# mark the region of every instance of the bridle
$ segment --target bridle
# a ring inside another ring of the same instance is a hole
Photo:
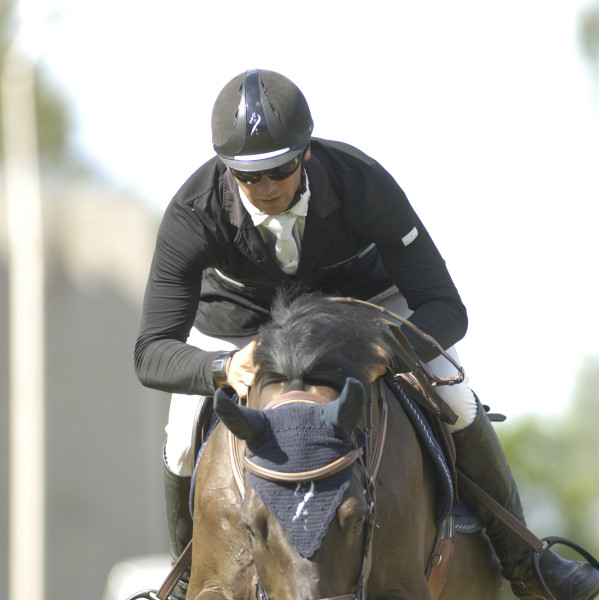
[[[367,580],[370,572],[372,557],[372,543],[376,512],[375,501],[375,481],[381,461],[387,425],[387,405],[379,383],[377,382],[378,389],[379,421],[378,435],[372,447],[370,436],[372,429],[372,401],[369,401],[369,408],[366,412],[366,444],[359,448],[354,438],[354,448],[344,456],[322,467],[308,471],[296,472],[284,472],[268,469],[254,463],[245,455],[241,456],[234,436],[229,434],[229,443],[234,469],[239,474],[235,478],[238,484],[243,481],[242,469],[246,470],[261,478],[274,482],[295,483],[316,481],[333,475],[357,462],[362,468],[364,492],[368,508],[365,518],[364,540],[360,570],[353,593],[317,599],[321,600],[365,600]],[[291,391],[275,397],[264,406],[264,410],[273,409],[292,403],[326,403],[330,401],[319,395],[301,391]],[[248,534],[250,557],[254,568],[253,583],[255,600],[272,600],[261,584],[257,567],[254,561],[250,534]],[[245,491],[240,487],[242,495]]]

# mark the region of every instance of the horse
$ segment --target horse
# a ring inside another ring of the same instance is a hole
[[[220,389],[214,398],[218,416],[196,466],[192,565],[187,598],[194,600],[315,600],[323,598],[339,600],[513,600],[510,586],[501,576],[499,565],[484,531],[456,535],[450,567],[436,587],[426,578],[440,559],[437,549],[439,480],[430,458],[387,377],[371,381],[373,365],[382,365],[380,320],[361,304],[333,302],[320,294],[303,294],[291,299],[282,295],[274,301],[270,322],[261,328],[254,360],[259,367],[245,407],[232,401]],[[273,515],[273,503],[264,501],[268,491],[282,497]],[[310,440],[307,432],[318,431],[318,444]],[[317,455],[322,464],[308,464]],[[326,512],[325,523],[317,522]],[[322,495],[319,506],[313,500]]]

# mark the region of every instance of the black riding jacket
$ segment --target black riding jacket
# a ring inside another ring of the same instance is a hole
[[[337,295],[368,299],[396,284],[414,313],[409,319],[447,349],[464,336],[467,328],[467,312],[438,250],[404,194],[392,177],[375,161],[350,145],[312,138],[310,159],[305,163],[311,194],[297,273],[291,276],[282,272],[242,204],[234,177],[216,157],[199,168],[185,183],[168,206],[160,226],[145,295],[140,331],[135,350],[135,368],[140,381],[146,386],[170,392],[209,395],[214,392],[210,364],[218,352],[202,351],[185,343],[193,325],[210,336],[251,336],[268,317],[270,304],[278,288],[290,285]],[[419,340],[411,339],[424,360],[431,360],[435,354]]]

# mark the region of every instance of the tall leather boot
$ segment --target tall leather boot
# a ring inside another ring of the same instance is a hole
[[[457,467],[475,483],[524,524],[523,511],[516,485],[496,433],[483,408],[479,403],[477,417],[471,425],[453,435],[457,457]],[[486,529],[487,534],[500,561],[504,577],[509,580],[516,596],[528,600],[548,598],[535,573],[533,562],[534,550],[525,542],[506,528],[504,524],[470,494],[463,490],[462,496],[477,512]],[[540,563],[540,570],[546,584],[556,600],[591,600],[599,596],[599,571],[585,563],[563,559],[555,553],[546,551]]]
[[[171,471],[163,454],[164,478],[164,486],[168,529],[170,541],[170,549],[172,565],[177,560],[192,538],[193,521],[189,509],[189,502],[191,483],[191,477],[177,475]],[[170,600],[185,600],[189,581],[189,571],[186,571],[170,596]]]

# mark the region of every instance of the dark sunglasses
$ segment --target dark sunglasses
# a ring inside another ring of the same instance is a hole
[[[305,149],[302,153],[290,161],[276,168],[261,171],[249,172],[236,170],[231,168],[230,170],[234,177],[243,183],[252,185],[259,183],[264,174],[274,181],[281,181],[289,177],[294,173],[295,173],[302,162],[305,154]]]

